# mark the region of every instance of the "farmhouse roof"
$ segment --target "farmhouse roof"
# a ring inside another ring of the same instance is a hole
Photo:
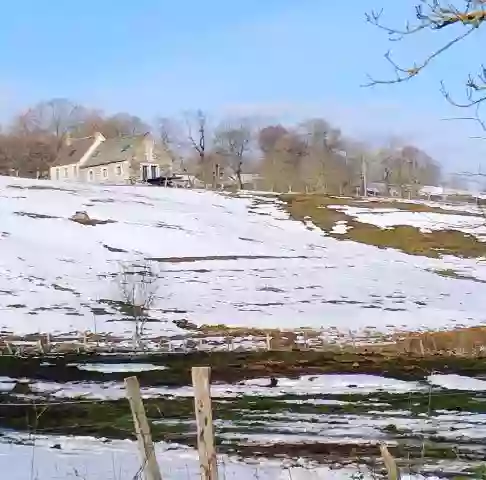
[[[82,168],[87,168],[130,160],[139,153],[143,151],[143,142],[146,137],[145,135],[138,135],[134,136],[125,136],[108,139],[101,143],[86,162],[82,166]]]
[[[92,137],[87,137],[75,139],[70,140],[68,143],[64,143],[60,149],[58,153],[55,161],[53,166],[63,166],[78,163],[86,153],[93,144],[95,140],[94,136],[90,136]]]

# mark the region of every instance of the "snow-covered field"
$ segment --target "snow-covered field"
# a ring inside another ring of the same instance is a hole
[[[64,480],[70,478],[89,480],[133,480],[140,477],[138,473],[140,466],[136,444],[131,441],[111,441],[107,443],[102,440],[84,437],[14,436],[9,432],[4,432],[8,434],[0,440],[0,470],[8,473],[9,480],[23,480],[27,479],[46,480]],[[254,478],[265,480],[288,480],[349,479],[355,471],[352,467],[336,471],[329,468],[306,465],[299,466],[286,461],[255,460],[245,462],[221,455],[219,461],[220,478],[225,479],[243,480]],[[162,476],[166,480],[191,480],[200,478],[197,454],[193,449],[161,443],[158,443],[155,448]],[[11,443],[14,438],[16,443]]]
[[[9,443],[9,438],[0,439],[0,469],[8,474],[9,480],[23,480],[27,479],[46,480],[64,480],[70,478],[88,480],[133,480],[138,477],[139,463],[135,442],[127,441],[112,441],[108,443],[101,440],[89,438],[39,436],[34,438],[15,435],[15,443]],[[376,474],[373,474],[364,467],[357,468],[352,466],[338,468],[334,467],[318,466],[308,462],[297,462],[261,460],[255,459],[244,462],[227,456],[219,456],[219,477],[223,480],[245,480],[253,478],[263,480],[348,480],[356,478],[357,473],[362,480],[376,478]],[[194,450],[161,443],[156,445],[155,449],[163,480],[191,480],[199,478],[197,455]],[[437,476],[408,475],[405,471],[401,476],[404,480],[424,478],[435,480]],[[442,462],[449,472],[459,472],[452,462]]]
[[[439,277],[433,270],[450,268],[486,279],[486,268],[482,261],[451,258],[438,260],[409,256],[398,252],[330,238],[318,230],[309,230],[302,223],[291,220],[275,199],[249,196],[239,198],[210,192],[148,187],[99,186],[28,180],[0,177],[0,328],[3,332],[27,333],[44,332],[63,333],[89,330],[131,336],[133,328],[107,301],[121,300],[116,278],[122,261],[152,260],[159,276],[158,296],[153,315],[158,320],[146,326],[154,334],[172,335],[181,331],[171,321],[185,319],[196,324],[224,324],[234,326],[280,328],[313,327],[346,335],[351,331],[411,330],[481,324],[485,322],[486,298],[483,285],[471,280]],[[93,218],[114,222],[91,227],[68,220],[75,212],[84,210]]]

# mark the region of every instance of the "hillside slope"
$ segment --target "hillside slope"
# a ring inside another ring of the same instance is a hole
[[[154,333],[171,335],[179,331],[172,321],[186,319],[196,324],[217,324],[287,328],[308,326],[346,334],[350,331],[434,328],[481,324],[486,308],[485,286],[477,281],[439,276],[433,270],[452,268],[484,275],[485,268],[478,260],[424,258],[327,237],[323,232],[290,219],[275,200],[255,197],[237,198],[217,193],[148,187],[114,187],[66,184],[0,177],[0,327],[3,332],[27,333],[42,332],[62,333],[88,330],[130,335],[134,327],[122,318],[112,302],[121,301],[117,278],[121,262],[135,262],[149,258],[158,273],[158,296],[148,329]],[[87,211],[91,218],[113,222],[92,226],[75,223],[68,218],[79,210]]]

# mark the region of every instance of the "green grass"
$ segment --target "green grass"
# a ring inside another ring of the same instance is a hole
[[[350,199],[332,197],[321,195],[282,195],[281,199],[286,202],[286,208],[292,217],[297,220],[303,221],[307,219],[336,239],[349,240],[382,248],[392,248],[411,255],[417,255],[437,258],[443,255],[451,255],[466,258],[474,258],[486,256],[486,243],[480,241],[474,236],[455,230],[440,230],[428,233],[421,232],[418,228],[404,225],[384,229],[368,224],[362,223],[343,212],[328,208],[329,205],[347,205],[398,209],[419,212],[430,212],[451,213],[446,210],[430,207],[425,205],[401,202],[365,203]],[[346,221],[350,228],[346,234],[332,234],[332,227],[339,221]]]

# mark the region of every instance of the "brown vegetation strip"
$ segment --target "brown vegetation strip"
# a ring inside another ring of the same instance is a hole
[[[282,256],[260,255],[207,255],[209,256],[177,257],[150,257],[145,259],[148,261],[153,261],[163,263],[185,263],[202,261],[233,260],[237,260],[244,259],[248,260],[267,259],[306,259],[314,257],[302,256]]]

